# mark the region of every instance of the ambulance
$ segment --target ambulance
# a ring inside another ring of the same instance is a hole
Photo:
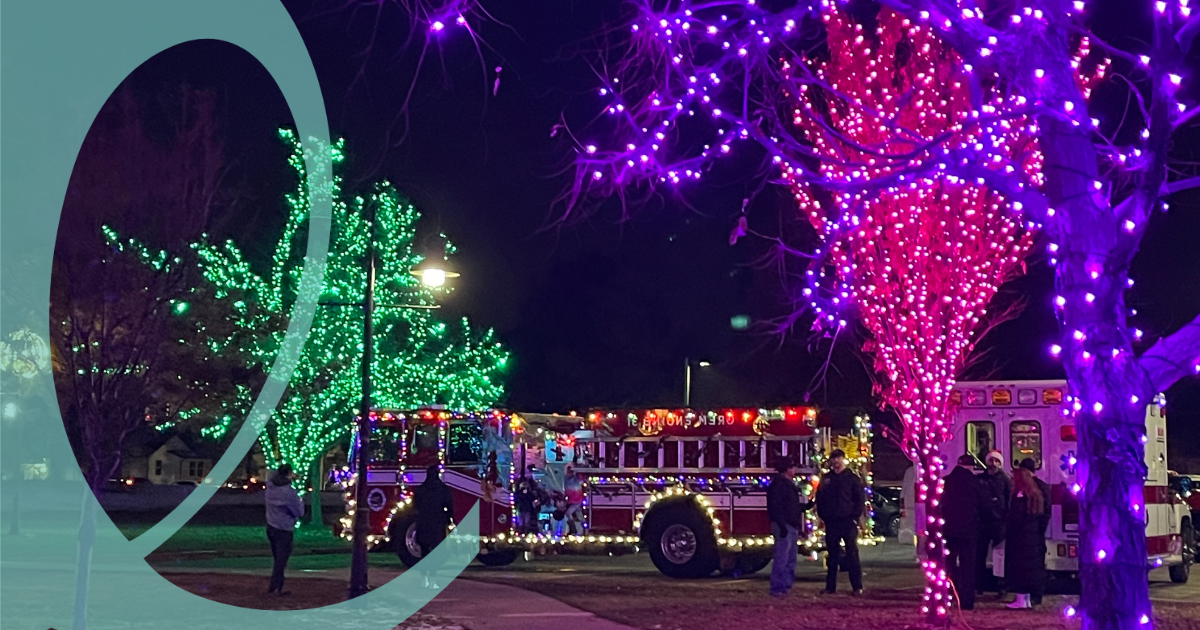
[[[955,407],[951,441],[942,446],[943,461],[954,462],[965,453],[975,456],[977,470],[983,471],[985,455],[992,450],[1000,450],[1010,471],[1027,458],[1034,459],[1037,477],[1052,487],[1051,521],[1047,530],[1046,570],[1076,578],[1079,570],[1079,506],[1075,495],[1077,466],[1080,455],[1074,418],[1063,414],[1068,384],[1062,380],[1042,381],[1007,381],[959,382],[950,393]],[[1147,406],[1145,456],[1148,471],[1145,483],[1147,562],[1150,567],[1167,566],[1172,582],[1187,582],[1196,549],[1195,528],[1189,507],[1169,485],[1168,473],[1165,399],[1161,396]],[[916,518],[909,523],[924,523],[923,505],[905,512]],[[918,542],[917,550],[925,548]]]

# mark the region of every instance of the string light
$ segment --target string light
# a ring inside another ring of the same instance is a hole
[[[411,408],[440,403],[455,409],[485,409],[503,397],[508,354],[490,330],[475,332],[465,317],[453,327],[437,319],[430,308],[396,308],[389,305],[434,306],[436,295],[409,272],[426,259],[418,249],[415,226],[421,215],[387,180],[374,186],[371,194],[342,200],[341,177],[334,174],[328,192],[333,197],[333,221],[321,300],[348,304],[361,303],[366,280],[363,259],[370,231],[365,218],[371,205],[375,213],[377,282],[375,319],[376,343],[372,373],[378,385],[372,396],[380,407]],[[288,160],[299,186],[286,198],[290,211],[265,275],[257,274],[233,240],[215,243],[205,238],[191,245],[199,271],[218,301],[226,304],[233,335],[208,338],[206,347],[213,352],[235,355],[251,369],[269,370],[281,346],[292,303],[297,299],[304,246],[309,194],[304,154],[314,149],[305,148],[291,129],[280,129],[279,136],[291,151]],[[355,367],[361,360],[362,308],[330,306],[318,308],[285,397],[272,416],[261,438],[269,469],[288,462],[295,470],[308,470],[335,442],[349,435],[361,396],[361,375]],[[120,244],[145,264],[158,269],[185,262],[110,231],[105,233],[110,244]],[[212,419],[207,435],[222,436],[235,418],[244,417],[254,399],[250,387],[239,386],[236,400],[229,401],[229,410]],[[315,149],[330,152],[335,166],[344,160],[343,141]],[[446,259],[456,251],[448,241],[439,255]]]

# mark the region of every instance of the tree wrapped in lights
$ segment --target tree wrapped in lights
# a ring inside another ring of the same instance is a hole
[[[389,182],[377,184],[370,195],[341,202],[341,179],[335,176],[331,242],[321,299],[333,303],[361,303],[366,283],[364,261],[372,227],[365,217],[375,215],[376,267],[377,274],[373,377],[379,385],[372,396],[380,407],[411,408],[439,404],[455,409],[482,409],[493,405],[504,396],[503,375],[508,356],[491,331],[474,332],[466,318],[453,327],[435,317],[436,294],[411,273],[426,257],[417,251],[415,226],[420,214]],[[298,189],[287,197],[290,212],[266,273],[259,276],[232,239],[221,244],[204,240],[191,245],[199,268],[217,300],[226,304],[234,332],[207,340],[211,352],[238,354],[249,368],[265,373],[271,366],[284,340],[286,317],[297,297],[307,236],[308,198],[301,143],[290,129],[279,133],[293,151],[288,161],[298,177]],[[314,470],[329,445],[348,435],[361,399],[362,308],[330,306],[319,309],[284,399],[264,430],[264,452],[270,469],[286,461],[296,470]],[[138,257],[148,264],[171,259],[129,239]],[[215,418],[210,432],[223,432],[238,413]],[[344,159],[341,142],[329,149],[336,165]],[[249,409],[250,389],[245,389],[241,409]],[[448,242],[440,255],[446,259],[455,251]]]
[[[847,324],[842,314],[851,304],[871,339],[866,346],[873,358],[880,402],[896,411],[904,427],[902,447],[916,466],[917,499],[926,509],[926,611],[945,618],[952,602],[942,561],[946,552],[938,521],[943,465],[938,446],[950,439],[952,415],[949,392],[987,319],[987,307],[1001,284],[1019,272],[1033,237],[1007,199],[977,181],[935,169],[917,175],[910,172],[913,162],[921,163],[938,153],[986,146],[984,163],[1017,164],[1036,177],[1040,158],[1017,98],[985,91],[987,123],[974,124],[968,75],[960,57],[931,32],[888,10],[883,10],[873,38],[863,37],[863,29],[844,13],[830,10],[823,15],[828,33],[829,61],[810,64],[811,73],[822,85],[802,85],[794,120],[821,159],[820,176],[829,181],[893,181],[869,193],[846,191],[831,193],[812,186],[789,165],[783,175],[792,184],[798,204],[822,237],[823,244],[813,257],[804,294],[813,298],[818,325],[839,329]]]
[[[836,94],[840,91],[796,63],[809,6],[770,9],[748,0],[743,3],[673,3],[660,10],[658,4],[639,0],[630,32],[632,50],[607,68],[602,94],[611,144],[581,139],[574,185],[562,200],[570,212],[592,200],[635,190],[650,193],[700,178],[718,157],[752,153],[739,148],[753,142],[791,177],[839,198],[874,199],[934,172],[976,183],[1005,198],[1029,222],[1046,224],[1060,292],[1057,298],[1064,339],[1051,350],[1064,356],[1080,435],[1081,575],[1084,589],[1078,611],[1087,629],[1143,627],[1150,623],[1143,507],[1145,406],[1157,392],[1200,368],[1200,319],[1191,322],[1138,355],[1132,346],[1139,337],[1124,301],[1130,265],[1151,216],[1171,194],[1200,185],[1200,177],[1170,176],[1171,136],[1200,116],[1200,108],[1179,99],[1187,79],[1185,62],[1200,29],[1187,0],[1153,0],[1115,5],[1125,23],[1137,23],[1137,10],[1152,17],[1152,29],[1130,50],[1107,45],[1087,29],[1092,10],[1087,0],[1032,0],[1010,3],[951,0],[880,0],[955,48],[969,77],[970,122],[977,130],[1017,115],[1027,117],[1044,157],[1041,170],[1027,168],[1026,155],[998,152],[987,142],[965,145],[914,142],[908,153],[873,156],[877,163],[837,180],[813,165],[843,161],[843,156],[823,154],[788,133],[779,96],[815,87]],[[1102,123],[1087,112],[1091,92],[1108,74],[1121,75],[1132,113]],[[987,84],[996,82],[1017,96],[1017,111],[988,111]],[[829,226],[850,234],[856,214]],[[851,284],[846,284],[827,297],[849,301]],[[787,248],[788,254],[828,259],[828,251],[811,254]],[[878,122],[899,135],[908,131],[882,117]],[[820,11],[829,11],[831,0],[821,1]]]
[[[1003,165],[1014,164],[1035,175],[1040,160],[1024,114],[1024,100],[989,88],[979,111],[972,106],[971,77],[960,57],[931,33],[889,10],[879,13],[877,29],[866,32],[847,15],[827,6],[820,16],[827,30],[828,60],[823,62],[796,56],[787,45],[804,38],[800,16],[776,15],[750,5],[736,15],[689,11],[651,21],[649,40],[670,50],[669,65],[683,69],[676,103],[664,105],[664,90],[651,91],[632,117],[661,116],[659,123],[633,122],[631,126],[669,130],[702,107],[711,115],[714,139],[690,156],[666,147],[666,131],[651,132],[648,148],[627,142],[623,163],[585,146],[580,168],[591,168],[591,185],[627,186],[638,182],[680,184],[685,178],[698,179],[710,159],[731,153],[739,140],[757,141],[794,192],[797,204],[824,242],[815,252],[803,253],[808,280],[800,299],[817,314],[815,325],[836,335],[846,327],[852,307],[871,336],[880,402],[896,410],[905,425],[904,448],[921,473],[919,498],[928,512],[925,612],[944,620],[951,612],[952,598],[942,558],[945,552],[937,518],[942,466],[938,446],[949,438],[949,390],[966,359],[999,285],[1017,272],[1031,243],[1031,233],[1007,198],[992,191],[981,178],[1005,174]],[[759,97],[761,106],[725,109],[722,72],[739,71],[742,97]],[[981,172],[972,177],[951,172],[943,165],[958,153],[986,146]],[[620,102],[608,109],[615,116],[629,110]],[[657,159],[676,159],[664,172]],[[711,49],[732,52],[710,59]],[[792,117],[779,115],[786,106]]]

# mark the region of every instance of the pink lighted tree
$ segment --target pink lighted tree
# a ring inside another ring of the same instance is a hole
[[[804,260],[810,273],[796,306],[810,307],[835,334],[845,326],[851,305],[876,338],[883,400],[905,415],[910,453],[924,460],[923,480],[936,500],[937,444],[944,439],[944,404],[935,394],[951,385],[994,288],[1016,269],[1031,228],[1044,224],[1059,288],[1063,340],[1051,348],[1064,356],[1080,438],[1079,466],[1083,592],[1078,610],[1085,629],[1145,627],[1150,624],[1143,500],[1145,406],[1154,395],[1200,367],[1200,320],[1191,322],[1139,354],[1125,301],[1129,267],[1151,216],[1169,195],[1200,183],[1167,167],[1172,135],[1198,117],[1199,109],[1181,102],[1186,57],[1200,28],[1185,0],[1122,3],[1116,9],[1153,19],[1142,50],[1122,50],[1106,44],[1088,30],[1091,9],[1085,0],[974,1],[968,0],[882,0],[881,4],[911,21],[894,33],[843,23],[830,0],[817,7],[752,0],[666,3],[634,0],[628,45],[601,63],[603,111],[586,133],[574,131],[579,147],[574,184],[561,200],[569,215],[615,195],[629,208],[661,192],[686,192],[723,156],[760,165],[759,182],[782,170],[823,239],[816,251],[784,243],[779,251]],[[1103,122],[1090,116],[1089,96],[1102,81],[1127,95],[1131,113]],[[904,74],[912,55],[942,55],[924,76]],[[940,558],[934,549],[929,591],[936,608]],[[976,291],[963,294],[944,274],[963,274]],[[828,64],[812,64],[826,41]],[[894,18],[885,10],[878,19],[886,27]],[[733,237],[747,233],[744,218]],[[820,21],[834,25],[828,38]]]
[[[879,402],[896,411],[903,425],[902,447],[916,466],[917,498],[924,506],[926,589],[922,609],[936,619],[946,619],[955,601],[941,560],[947,553],[938,518],[944,465],[938,448],[951,437],[950,389],[981,332],[998,319],[986,309],[1001,284],[1024,269],[1022,261],[1032,243],[1032,233],[1006,199],[975,180],[935,169],[922,173],[905,173],[911,161],[929,159],[933,153],[967,149],[986,143],[997,159],[985,163],[1018,165],[1036,180],[1041,158],[1018,99],[987,90],[987,123],[973,124],[970,79],[959,56],[926,28],[918,27],[887,9],[878,15],[878,27],[871,39],[844,12],[825,12],[829,60],[810,64],[806,74],[818,83],[803,84],[793,119],[816,154],[824,156],[818,166],[821,177],[828,181],[886,180],[895,176],[890,185],[868,194],[853,191],[831,192],[812,186],[788,165],[783,177],[793,185],[796,201],[824,241],[810,263],[805,296],[815,297],[816,324],[839,329],[847,324],[840,313],[850,304],[871,338],[865,348],[873,357]]]

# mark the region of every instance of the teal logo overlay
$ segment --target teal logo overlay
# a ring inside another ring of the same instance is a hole
[[[219,39],[244,48],[266,66],[288,101],[305,148],[312,211],[301,295],[289,319],[286,342],[242,429],[209,475],[216,480],[226,479],[247,453],[283,394],[314,316],[327,253],[331,216],[329,153],[315,148],[328,145],[328,128],[321,93],[309,55],[288,13],[275,0],[158,0],[151,2],[84,0],[8,0],[0,4],[0,336],[24,329],[49,340],[48,304],[53,251],[62,204],[77,153],[100,107],[126,76],[145,60],[174,45],[200,39]],[[249,610],[217,603],[179,589],[155,572],[144,559],[183,525],[214,495],[218,484],[200,485],[167,518],[130,542],[118,531],[84,482],[48,481],[24,484],[19,510],[39,517],[22,522],[20,536],[0,536],[0,627],[18,629],[161,629],[216,630],[252,626],[258,630],[319,628],[390,629],[420,609],[437,593],[421,587],[422,575],[437,574],[442,582],[457,577],[478,552],[478,504],[442,544],[413,570],[357,599],[322,608],[288,611]],[[0,440],[17,439],[18,434],[38,434],[39,454],[60,466],[76,465],[61,418],[56,413],[0,421]],[[56,400],[51,372],[42,370],[32,377],[29,389],[45,400]],[[12,498],[7,487],[0,495],[0,505],[11,510]]]

